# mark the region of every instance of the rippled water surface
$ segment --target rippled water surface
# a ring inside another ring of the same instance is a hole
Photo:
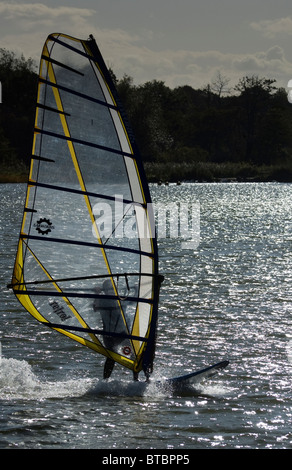
[[[292,290],[291,246],[292,236],[292,186],[288,184],[223,184],[189,184],[162,186],[152,185],[151,190],[155,202],[167,206],[174,202],[184,202],[189,205],[200,204],[200,243],[196,249],[183,249],[181,238],[159,238],[160,270],[166,277],[161,291],[159,329],[154,375],[158,378],[173,376],[199,369],[224,359],[231,360],[228,368],[198,390],[186,389],[178,393],[142,383],[132,383],[130,374],[117,367],[109,383],[101,381],[104,359],[52,331],[43,328],[25,312],[6,286],[10,280],[24,203],[25,185],[0,185],[1,207],[1,268],[0,338],[2,346],[2,360],[0,366],[0,448],[174,449],[237,448],[292,448],[292,398],[291,394],[292,372]]]

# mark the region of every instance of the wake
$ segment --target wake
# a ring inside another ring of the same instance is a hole
[[[0,399],[5,400],[13,400],[17,399],[32,400],[38,400],[54,398],[76,397],[84,395],[89,390],[92,385],[91,381],[87,379],[83,379],[63,381],[54,382],[50,381],[42,381],[35,375],[29,363],[24,360],[8,359],[2,357],[0,364]]]
[[[27,361],[0,357],[0,399],[5,400],[38,400],[60,398],[71,398],[86,397],[90,398],[113,397],[138,397],[159,398],[175,396],[189,397],[193,397],[204,394],[217,396],[223,394],[224,390],[220,387],[213,386],[207,383],[195,388],[189,385],[186,385],[176,390],[173,386],[171,386],[160,376],[154,376],[150,383],[142,381],[135,382],[126,378],[112,378],[106,381],[99,379],[80,378],[61,381],[52,381],[42,380],[38,378]]]

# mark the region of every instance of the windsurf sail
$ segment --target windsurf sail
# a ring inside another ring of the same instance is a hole
[[[150,195],[141,160],[131,129],[121,105],[110,73],[92,36],[86,41],[58,33],[49,35],[44,45],[40,62],[32,156],[23,218],[11,285],[16,296],[27,311],[43,324],[136,372],[151,370],[155,344],[159,285],[157,248]]]

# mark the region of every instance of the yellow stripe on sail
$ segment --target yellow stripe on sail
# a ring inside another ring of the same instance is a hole
[[[125,126],[120,112],[116,110],[111,110],[111,113],[117,113],[118,119],[127,142],[128,148],[124,148],[123,150],[134,155],[133,149]],[[142,201],[146,205],[146,200],[141,179],[138,168],[137,163],[135,157],[130,164],[134,166],[134,173],[138,181],[138,185]],[[142,355],[146,347],[146,343],[138,340],[132,340],[132,345],[134,350],[137,357],[137,362],[139,363],[140,356]],[[103,83],[106,87],[111,102],[109,103],[117,107],[117,104],[109,86],[98,63],[94,61],[97,68],[103,81]],[[132,336],[140,336],[139,303],[138,302],[132,329]],[[153,244],[153,240],[154,234],[151,233],[151,222],[149,216],[147,206],[145,209],[150,239],[151,249],[151,253],[155,252],[154,251]],[[89,47],[88,49],[86,42],[82,41],[84,47],[88,54],[92,55]],[[150,307],[148,326],[151,323],[153,306]],[[154,295],[154,281],[152,284],[152,299]],[[149,326],[148,329],[146,337],[148,336],[149,332]],[[154,260],[153,262],[153,273],[154,271]],[[126,160],[125,162],[126,166],[127,164]],[[117,133],[119,131],[116,129]]]
[[[98,242],[102,245],[102,241],[99,233],[88,195],[86,194],[86,188],[80,168],[74,146],[73,142],[70,140],[71,136],[69,128],[66,117],[64,113],[64,109],[59,91],[57,87],[52,87],[55,100],[57,108],[60,112],[59,116],[62,126],[65,137],[68,137],[67,143],[72,160],[77,176],[80,186],[82,191],[84,191],[84,197],[92,225],[94,229]],[[46,61],[49,79],[52,83],[57,84],[52,62]],[[112,274],[107,258],[104,248],[102,246],[100,247],[107,270],[109,274]],[[120,301],[118,299],[118,302],[125,326],[127,326]],[[112,277],[110,277],[114,291],[116,296],[118,296],[116,286]],[[49,53],[45,44],[44,51],[44,55],[49,57]],[[106,355],[112,357],[114,353],[110,351],[109,353],[106,349],[107,353]],[[123,357],[124,356],[120,356],[119,363]],[[128,366],[129,368],[129,361],[127,361]]]

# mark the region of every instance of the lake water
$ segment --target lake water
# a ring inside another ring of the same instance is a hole
[[[0,449],[109,449],[126,450],[161,449],[178,452],[197,449],[292,449],[292,288],[292,185],[275,183],[185,184],[164,186],[150,185],[154,202],[167,205],[176,200],[200,206],[200,243],[195,249],[184,249],[180,238],[159,238],[160,270],[166,277],[161,290],[159,326],[154,376],[158,378],[178,375],[202,368],[228,358],[231,364],[216,377],[196,390],[187,388],[179,393],[157,388],[154,384],[132,383],[130,374],[117,365],[110,382],[101,381],[104,359],[53,331],[44,328],[27,314],[6,286],[10,281],[24,204],[25,185],[0,185],[1,209],[1,267],[0,339],[2,347],[0,370]]]

